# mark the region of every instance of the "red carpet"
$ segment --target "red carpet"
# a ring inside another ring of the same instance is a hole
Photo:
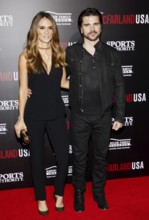
[[[34,195],[33,188],[28,188],[9,190],[1,190],[0,195],[0,220],[38,220],[42,219],[61,220],[149,220],[149,177],[140,177],[138,178],[129,178],[109,180],[107,181],[106,190],[107,199],[109,204],[110,209],[106,211],[100,210],[97,206],[92,197],[91,188],[91,184],[89,181],[87,184],[87,190],[85,194],[85,202],[86,208],[83,213],[76,213],[73,209],[73,189],[71,184],[67,184],[66,186],[64,202],[65,202],[65,209],[64,213],[58,213],[54,208],[53,190],[54,190],[53,186],[47,186],[47,201],[49,208],[50,212],[48,216],[44,217],[39,215],[37,211],[37,205],[34,199]]]

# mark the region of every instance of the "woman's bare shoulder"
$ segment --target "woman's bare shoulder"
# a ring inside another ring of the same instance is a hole
[[[19,63],[24,63],[25,64],[27,60],[26,56],[26,52],[24,50],[19,56]]]

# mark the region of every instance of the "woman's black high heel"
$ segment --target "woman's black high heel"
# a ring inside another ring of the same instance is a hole
[[[63,212],[64,210],[64,206],[60,207],[58,207],[55,205],[55,210],[59,212]],[[56,201],[57,199],[55,194],[54,193],[55,202],[56,204]]]
[[[64,212],[64,206],[62,207],[57,207],[55,206],[56,211],[60,212]]]
[[[50,210],[42,211],[38,210],[39,214],[43,216],[44,216],[48,215],[49,211]]]
[[[45,216],[49,214],[49,211],[48,206],[47,209],[48,210],[42,211],[39,209],[39,203],[38,206],[38,213],[43,216]],[[46,207],[47,205],[45,201],[45,203]],[[38,202],[40,202],[39,200]],[[43,207],[42,206],[42,208],[43,208]]]

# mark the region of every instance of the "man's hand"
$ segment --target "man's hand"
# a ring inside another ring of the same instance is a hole
[[[116,131],[120,129],[121,127],[122,129],[123,124],[117,121],[116,120],[113,124],[112,129]]]
[[[32,90],[28,88],[28,92],[27,96],[29,99],[32,94]]]

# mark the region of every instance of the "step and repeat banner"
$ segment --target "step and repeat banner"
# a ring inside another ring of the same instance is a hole
[[[106,0],[87,0],[83,1],[75,0],[41,0],[24,1],[16,0],[11,1],[7,0],[0,0],[0,95],[0,189],[6,189],[32,186],[32,180],[30,168],[30,154],[29,150],[23,148],[17,140],[14,131],[14,125],[17,119],[18,111],[18,58],[23,49],[31,22],[35,14],[42,10],[47,11],[53,16],[58,26],[60,37],[60,45],[64,48],[77,42],[80,38],[77,26],[77,19],[80,12],[88,7],[95,7],[103,14],[103,28],[102,41],[120,51],[122,63],[122,72],[124,77],[126,88],[126,106],[125,125],[123,129],[117,133],[112,132],[109,147],[107,170],[107,178],[110,179],[126,177],[133,177],[149,175],[149,136],[149,85],[149,60],[148,56],[149,48],[149,12],[146,0],[135,1],[129,0]],[[53,184],[54,178],[56,174],[56,167],[53,153],[45,134],[46,144],[46,166],[47,184]],[[70,118],[68,91],[62,91],[62,97],[66,107],[68,135],[70,126],[69,119]],[[91,181],[92,157],[92,144],[90,141],[89,146],[89,158],[87,168],[86,179]],[[67,182],[71,182],[72,170],[72,144],[70,139],[69,151],[70,157]]]

